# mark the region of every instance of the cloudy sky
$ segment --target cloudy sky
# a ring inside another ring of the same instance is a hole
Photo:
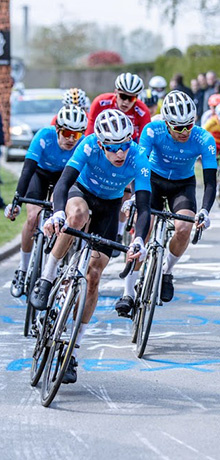
[[[23,6],[27,4],[29,13],[29,25],[34,24],[50,25],[61,20],[65,21],[96,22],[100,25],[116,25],[121,27],[125,33],[126,33],[138,28],[144,28],[157,34],[160,33],[163,37],[165,48],[167,49],[175,45],[183,50],[189,45],[192,34],[197,34],[201,33],[201,22],[200,18],[191,12],[189,16],[182,14],[177,23],[177,24],[173,35],[166,20],[160,18],[156,8],[148,12],[142,0],[113,0],[106,2],[103,0],[79,0],[81,1],[72,0],[65,2],[61,0],[10,0],[11,16],[11,23],[22,25],[24,20],[24,11]]]

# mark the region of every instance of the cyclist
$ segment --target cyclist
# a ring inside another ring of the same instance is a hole
[[[210,117],[207,121],[204,126],[204,128],[212,134],[215,140],[216,144],[217,152],[217,156],[219,155],[220,151],[220,102],[215,108],[215,114]],[[220,96],[219,94],[219,98],[220,100]],[[212,97],[215,95],[211,96]]]
[[[195,124],[196,114],[196,107],[191,98],[185,93],[175,90],[167,94],[163,102],[162,111],[163,120],[152,122],[145,126],[140,139],[140,145],[145,148],[151,164],[151,178],[152,194],[151,207],[157,210],[162,210],[164,196],[168,199],[169,208],[172,212],[195,217],[198,226],[199,215],[204,215],[203,227],[207,228],[210,224],[209,212],[215,199],[216,189],[216,149],[215,142],[211,134]],[[172,270],[188,246],[192,226],[191,222],[175,221],[175,232],[170,242],[166,260],[163,269],[161,300],[167,302],[171,300],[174,294]],[[123,297],[116,303],[116,309],[120,315],[126,316],[134,304],[134,286],[138,276],[138,271],[134,271],[132,275],[128,275],[125,281],[125,288]],[[194,172],[195,161],[201,156],[204,180],[204,192],[201,209],[196,215],[196,198],[195,194],[196,182]]]
[[[56,127],[52,126],[39,130],[34,137],[26,154],[23,169],[16,189],[19,195],[41,200],[46,199],[47,192],[49,184],[55,185],[61,174],[67,162],[72,155],[77,145],[83,140],[85,130],[87,126],[87,117],[85,111],[78,106],[71,105],[67,106],[63,106],[58,113]],[[33,240],[32,238],[36,228],[38,213],[41,208],[31,204],[27,204],[27,219],[22,230],[21,257],[19,267],[16,271],[11,286],[11,294],[15,297],[20,297],[23,293],[25,276],[30,258]],[[11,203],[5,208],[5,216],[13,221],[20,212],[20,207],[15,208],[15,212],[11,216]]]
[[[118,76],[115,81],[115,93],[109,93],[101,94],[94,99],[91,105],[88,120],[88,126],[86,131],[86,135],[93,133],[95,120],[98,114],[105,109],[118,109],[128,116],[134,126],[133,140],[138,141],[143,128],[146,123],[150,122],[150,112],[144,103],[137,98],[137,97],[144,88],[143,80],[138,75],[129,73],[123,73]]]
[[[118,76],[115,81],[115,93],[109,93],[101,94],[94,99],[91,105],[90,112],[88,118],[88,126],[86,131],[86,135],[90,134],[94,132],[94,125],[97,115],[105,109],[118,109],[128,116],[134,126],[134,132],[132,136],[134,141],[139,142],[139,138],[143,128],[146,123],[150,122],[150,112],[147,106],[143,102],[138,99],[138,96],[144,87],[143,80],[138,75],[129,73],[123,73]],[[117,236],[117,242],[121,243],[123,238],[124,228],[126,224],[126,218],[124,214],[120,213],[119,224]],[[130,185],[126,189],[124,195],[123,202],[131,197],[131,190]],[[117,257],[120,253],[116,249],[112,253],[112,257]]]
[[[201,125],[204,129],[205,127],[205,125],[209,119],[211,117],[215,115],[215,109],[220,102],[220,93],[215,93],[210,96],[208,100],[209,110],[205,111],[202,116],[201,119]]]
[[[146,88],[148,89],[145,89],[139,94],[138,99],[139,99],[148,107],[150,112],[151,118],[157,113],[158,109],[158,101],[159,99],[157,94],[153,94],[151,89],[150,88]]]
[[[157,95],[158,98],[157,109],[154,115],[160,114],[161,109],[164,97],[165,97],[166,93],[167,82],[164,77],[160,76],[157,75],[152,77],[149,82],[149,87],[151,90],[153,95]]]
[[[76,105],[88,112],[90,106],[90,102],[89,99],[86,94],[82,89],[78,88],[70,88],[69,90],[65,91],[62,102],[64,106],[69,105]],[[51,122],[51,125],[56,125],[57,117],[57,113],[53,118]]]
[[[143,241],[149,229],[150,221],[150,195],[151,195],[149,162],[145,154],[145,150],[132,141],[134,128],[129,118],[119,110],[108,109],[101,112],[96,119],[94,129],[95,133],[86,137],[77,148],[72,157],[67,164],[61,177],[54,190],[54,215],[45,223],[45,232],[50,235],[55,231],[59,235],[59,223],[66,219],[68,225],[77,229],[82,229],[89,219],[89,209],[93,212],[88,230],[111,240],[116,239],[119,212],[124,189],[129,182],[134,181],[138,217],[137,218],[134,244],[140,244],[140,250],[136,256],[142,258],[145,252]],[[36,284],[31,294],[31,303],[36,309],[45,310],[47,306],[47,301],[53,282],[56,277],[58,263],[68,250],[72,237],[61,233],[57,240],[53,249],[50,254],[41,278]],[[94,250],[88,273],[88,291],[85,310],[83,315],[82,324],[77,341],[78,346],[96,306],[99,282],[102,272],[108,263],[112,250],[103,246],[98,253]],[[72,357],[65,378],[65,383],[74,383],[76,379],[76,359]]]

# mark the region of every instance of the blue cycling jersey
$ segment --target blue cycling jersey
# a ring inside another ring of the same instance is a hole
[[[30,159],[36,161],[38,165],[41,169],[46,170],[52,172],[62,171],[75,150],[76,146],[83,140],[85,136],[82,136],[74,147],[70,150],[64,150],[59,147],[57,135],[56,131],[55,126],[49,126],[51,127],[44,128],[38,131],[35,135],[30,145],[25,158]]]
[[[187,141],[183,143],[174,140],[170,134],[166,125],[165,121],[158,120],[160,121],[154,121],[146,125],[145,126],[141,134],[139,145],[146,148],[152,171],[165,178],[175,180],[185,179],[194,175],[195,162],[200,155],[203,169],[217,168],[215,140],[211,134],[199,126],[194,126]]]
[[[105,155],[104,151],[99,146],[97,142],[97,138],[95,134],[91,134],[84,139],[77,148],[67,165],[76,169],[80,172],[77,181],[87,189],[92,194],[103,199],[115,199],[123,196],[125,187],[132,181],[135,180],[135,191],[142,190],[151,191],[150,178],[150,168],[149,161],[146,154],[146,150],[133,142],[130,147],[127,156],[123,165],[119,167],[112,165]]]

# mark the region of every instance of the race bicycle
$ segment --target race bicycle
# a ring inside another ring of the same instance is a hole
[[[29,262],[24,283],[24,293],[26,296],[26,307],[24,327],[24,336],[27,337],[31,331],[35,318],[35,310],[32,306],[30,300],[30,294],[37,279],[40,277],[46,262],[47,255],[50,251],[53,243],[44,235],[43,228],[45,221],[51,216],[53,208],[53,203],[49,199],[52,193],[52,187],[48,187],[47,201],[38,200],[30,198],[20,197],[16,192],[12,205],[11,213],[13,214],[14,207],[23,203],[39,206],[42,208],[39,212],[38,217],[38,221],[34,235],[34,239]]]
[[[87,233],[68,227],[64,232],[81,239],[86,243],[83,247],[73,254],[67,266],[63,267],[51,291],[47,304],[47,308],[45,312],[39,312],[36,318],[36,342],[33,354],[33,358],[31,372],[31,385],[36,386],[43,372],[43,377],[41,395],[41,401],[43,406],[48,407],[53,400],[62,382],[63,377],[68,366],[73,350],[77,343],[77,337],[81,323],[87,294],[87,282],[86,277],[93,250],[99,251],[100,244],[123,252],[128,252],[129,247],[125,246],[121,244],[101,237],[97,235]]]
[[[148,340],[152,324],[155,308],[158,305],[163,305],[160,297],[161,293],[163,268],[163,262],[165,250],[175,228],[173,222],[174,219],[194,223],[195,221],[193,217],[173,213],[167,210],[161,211],[157,211],[152,209],[151,213],[156,216],[150,240],[149,241],[146,246],[147,251],[146,254],[145,259],[141,267],[139,280],[136,286],[136,296],[133,309],[130,316],[133,321],[132,336],[132,342],[136,344],[136,353],[139,358],[143,357]],[[201,237],[202,230],[200,228],[195,234],[192,243],[195,244]]]

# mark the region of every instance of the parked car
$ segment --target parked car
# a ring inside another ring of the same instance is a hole
[[[50,89],[24,89],[21,93],[17,91],[12,92],[11,101],[11,109],[10,132],[11,145],[6,151],[5,158],[6,156],[6,161],[16,160],[23,160],[30,143],[35,133],[42,128],[50,125],[52,119],[62,106],[63,95],[65,90],[59,89]]]

